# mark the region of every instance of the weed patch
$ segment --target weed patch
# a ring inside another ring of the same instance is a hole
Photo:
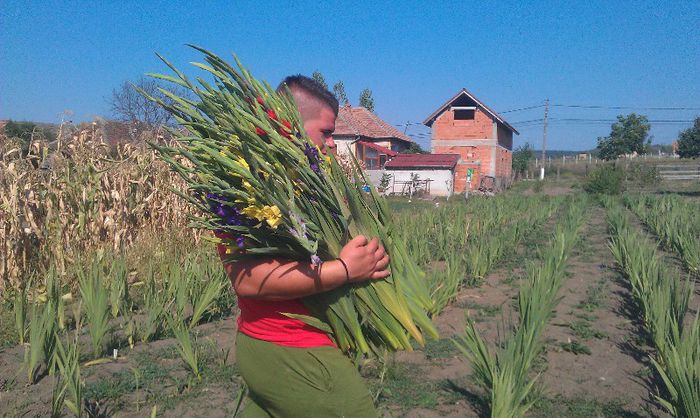
[[[589,322],[584,320],[576,320],[578,321],[570,322],[569,326],[573,333],[576,337],[582,340],[588,340],[592,338],[599,339],[603,339],[607,337],[606,333],[599,330],[593,328]]]
[[[577,355],[583,354],[587,355],[591,355],[591,349],[587,346],[575,340],[571,341],[572,342],[563,343],[560,345],[563,350]]]

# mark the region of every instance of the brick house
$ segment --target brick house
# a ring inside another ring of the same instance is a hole
[[[340,106],[333,136],[339,154],[352,153],[359,160],[363,161],[367,170],[382,170],[386,162],[410,146],[413,141],[409,137],[392,126],[364,107],[353,107],[349,105]]]
[[[479,188],[481,177],[492,176],[496,188],[500,189],[510,184],[512,173],[512,155],[513,133],[520,134],[516,129],[467,90],[463,88],[424,120],[425,125],[432,128],[431,145],[431,152],[437,154],[458,154],[460,159],[455,169],[454,192],[458,193]]]

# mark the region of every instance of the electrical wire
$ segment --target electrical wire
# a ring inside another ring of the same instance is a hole
[[[536,105],[525,107],[514,109],[507,110],[498,112],[496,113],[502,114],[515,112],[528,110],[533,109],[540,108],[546,106],[543,104],[539,104],[541,105]]]
[[[668,111],[691,110],[700,110],[700,107],[654,107],[632,106],[614,106],[592,105],[564,104],[552,104],[549,106],[556,107],[576,108],[585,109],[600,109],[623,110],[647,110]]]

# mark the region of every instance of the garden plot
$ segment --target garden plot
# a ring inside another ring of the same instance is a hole
[[[360,363],[383,416],[441,417],[490,416],[491,401],[474,377],[474,367],[454,344],[453,338],[465,336],[466,312],[473,321],[475,330],[492,352],[502,350],[509,323],[519,322],[517,297],[533,265],[543,264],[542,251],[555,243],[554,231],[565,223],[570,205],[579,205],[583,211],[577,240],[566,260],[555,306],[541,333],[542,351],[537,349],[525,381],[536,381],[530,398],[534,403],[525,416],[540,417],[626,417],[669,416],[655,396],[664,385],[651,358],[660,359],[645,326],[633,291],[608,247],[610,236],[605,210],[595,202],[574,198],[549,197],[516,189],[498,198],[443,202],[437,210],[432,202],[395,209],[396,221],[407,235],[409,252],[414,251],[434,290],[449,277],[452,285],[441,290],[444,302],[436,306],[434,319],[441,337],[411,352],[401,352],[382,361],[368,359]],[[157,416],[233,416],[242,384],[235,365],[235,304],[228,289],[220,288],[203,310],[193,307],[207,292],[186,277],[215,277],[219,263],[210,244],[181,245],[165,242],[138,246],[139,255],[125,254],[129,296],[112,283],[123,274],[113,263],[122,259],[108,251],[104,256],[106,311],[80,304],[80,282],[85,292],[100,287],[84,276],[56,290],[41,277],[43,287],[26,295],[24,344],[20,346],[12,300],[5,301],[0,312],[3,347],[0,351],[0,416],[49,416],[56,401],[78,399],[69,386],[61,395],[61,368],[39,359],[31,385],[25,351],[31,354],[31,318],[34,305],[43,309],[50,302],[64,310],[62,331],[57,318],[55,325],[65,351],[76,341],[79,349],[81,411],[133,417],[150,416],[154,409]],[[107,331],[98,339],[99,330],[90,327],[96,316],[86,314],[91,309],[108,316]],[[162,263],[149,267],[145,260],[157,253],[171,253]],[[686,327],[698,309],[697,293],[689,302]],[[164,302],[168,315],[158,313],[148,297]],[[75,340],[76,318],[82,318],[80,335]],[[195,251],[199,255],[189,259],[183,254]],[[188,332],[176,338],[178,326]],[[67,406],[61,409],[65,416],[73,415]],[[633,227],[643,232],[642,226],[633,222]],[[90,264],[80,265],[89,274]],[[116,361],[112,357],[113,349],[118,348]],[[644,239],[657,239],[645,232]],[[459,268],[450,273],[450,263]],[[681,269],[680,279],[689,275]],[[61,298],[70,291],[72,299]]]

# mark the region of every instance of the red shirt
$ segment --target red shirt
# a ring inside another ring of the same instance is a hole
[[[310,313],[300,300],[274,301],[237,297],[241,313],[237,322],[239,331],[253,338],[288,347],[306,348],[335,345],[326,333],[299,320],[282,315],[282,313],[290,313],[310,316]]]
[[[326,333],[299,320],[287,317],[281,313],[289,313],[308,316],[312,315],[299,299],[295,299],[283,301],[273,301],[241,297],[237,297],[241,313],[237,321],[239,331],[253,338],[283,346],[301,348],[328,346],[336,347],[335,345]],[[216,247],[220,256],[226,255],[226,247],[220,244]]]

